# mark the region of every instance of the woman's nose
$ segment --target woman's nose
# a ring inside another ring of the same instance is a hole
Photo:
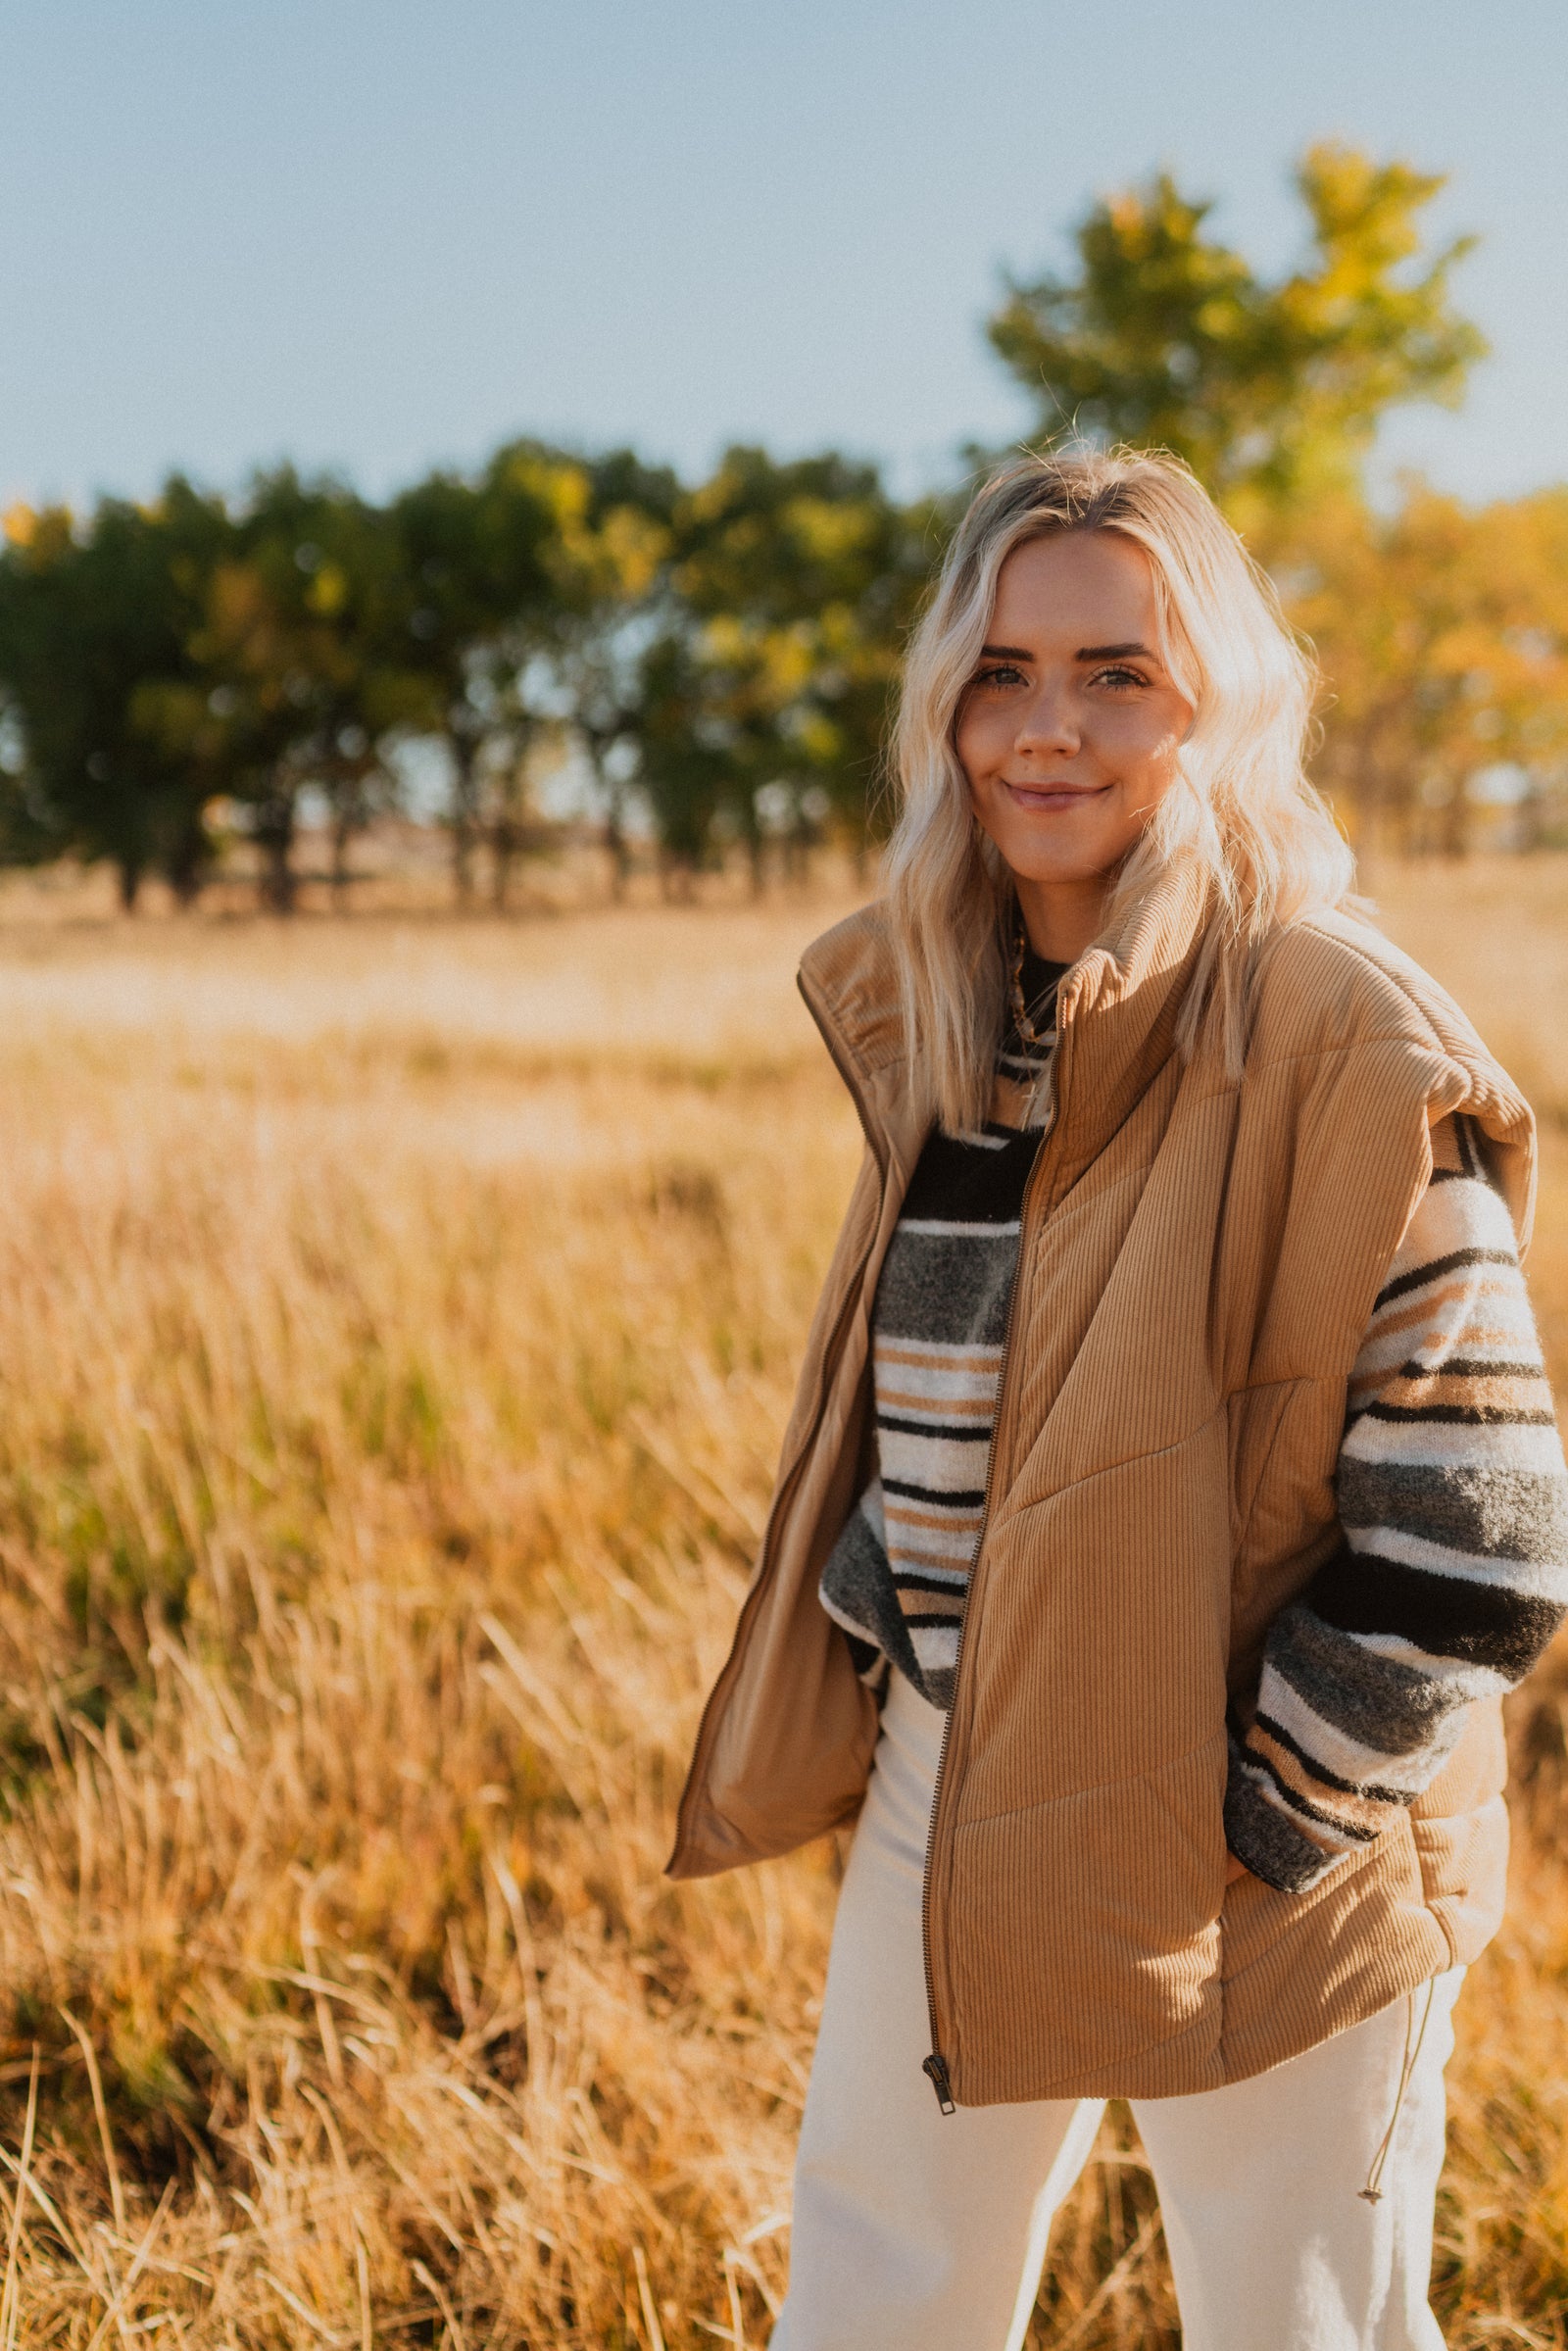
[[[1047,689],[1038,693],[1022,716],[1016,739],[1017,750],[1036,757],[1075,753],[1080,746],[1080,732],[1068,699],[1058,691]]]

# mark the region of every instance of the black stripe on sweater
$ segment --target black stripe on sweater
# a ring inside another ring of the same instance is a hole
[[[1494,1584],[1419,1569],[1369,1552],[1343,1550],[1324,1564],[1307,1587],[1301,1602],[1328,1625],[1348,1634],[1385,1635],[1407,1641],[1427,1653],[1489,1667],[1515,1682],[1531,1669],[1562,1621],[1564,1609],[1557,1603],[1499,1582]]]
[[[1477,1137],[1477,1127],[1472,1117],[1466,1113],[1457,1113],[1454,1118],[1454,1130],[1459,1154],[1465,1170],[1472,1178],[1492,1186],[1493,1179]]]
[[[937,1132],[926,1142],[903,1203],[902,1217],[980,1227],[980,1238],[992,1237],[986,1229],[1015,1223],[1040,1141],[1037,1131],[1011,1129],[988,1123],[984,1132],[1000,1149],[984,1148]]]
[[[1377,1829],[1346,1820],[1317,1807],[1285,1780],[1271,1759],[1250,1746],[1245,1751],[1248,1768],[1264,1772],[1293,1810],[1315,1823],[1358,1841],[1371,1842],[1379,1833]],[[1357,1788],[1332,1777],[1274,1722],[1260,1713],[1256,1724],[1302,1762],[1315,1779],[1339,1788],[1346,1793],[1368,1796],[1379,1793],[1374,1789]],[[1408,1800],[1403,1794],[1388,1795],[1383,1800],[1403,1804]]]
[[[977,1428],[968,1422],[955,1424],[940,1417],[941,1405],[933,1403],[931,1419],[916,1420],[884,1412],[876,1413],[877,1429],[954,1444],[972,1444],[984,1447],[990,1444],[991,1430],[983,1425]],[[897,1492],[898,1488],[890,1483],[887,1490]]]
[[[1515,1251],[1476,1248],[1466,1248],[1425,1262],[1407,1274],[1395,1278],[1380,1292],[1374,1303],[1374,1313],[1396,1298],[1430,1285],[1447,1274],[1468,1266],[1490,1264],[1516,1267],[1518,1262]]]
[[[934,1489],[913,1483],[898,1481],[883,1477],[882,1484],[884,1494],[925,1504],[933,1504],[957,1510],[971,1509],[981,1506],[985,1497],[984,1489],[951,1491]],[[878,1426],[897,1425],[878,1420]]]
[[[1433,1424],[1477,1427],[1492,1426],[1555,1427],[1555,1415],[1547,1410],[1523,1411],[1499,1407],[1444,1405],[1398,1406],[1380,1399],[1369,1404],[1356,1416],[1393,1424],[1428,1422]]]

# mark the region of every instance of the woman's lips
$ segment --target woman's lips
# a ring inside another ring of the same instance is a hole
[[[1053,780],[1036,783],[1015,783],[1007,779],[1002,779],[1005,790],[1014,801],[1024,808],[1049,811],[1063,810],[1088,798],[1097,797],[1109,788]]]

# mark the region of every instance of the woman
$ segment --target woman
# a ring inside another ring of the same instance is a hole
[[[979,491],[957,534],[906,664],[889,895],[808,952],[801,986],[860,1112],[868,1146],[811,1335],[760,1565],[698,1739],[671,1871],[689,1877],[782,1852],[860,1815],[842,1890],[798,2162],[790,2294],[773,2342],[794,2351],[1017,2351],[1028,2325],[1052,2216],[1087,2158],[1103,2099],[1129,2097],[1154,2173],[1189,2351],[1422,2351],[1442,2342],[1426,2301],[1453,1997],[1500,1916],[1506,1837],[1499,1697],[1539,1654],[1568,1600],[1568,1485],[1517,1256],[1533,1192],[1529,1108],[1441,989],[1344,907],[1351,861],[1300,770],[1312,679],[1263,578],[1190,474],[1166,458],[1128,455],[1019,462]]]

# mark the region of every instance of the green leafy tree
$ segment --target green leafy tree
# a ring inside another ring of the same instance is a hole
[[[1421,213],[1445,182],[1399,162],[1380,164],[1348,147],[1325,142],[1307,150],[1296,176],[1310,231],[1301,267],[1271,282],[1206,229],[1210,205],[1185,195],[1166,173],[1096,205],[1076,228],[1076,271],[1013,283],[987,331],[1004,364],[1038,404],[1035,431],[1050,439],[1072,429],[1100,439],[1165,446],[1187,460],[1242,525],[1250,529],[1328,491],[1354,487],[1379,419],[1391,406],[1418,399],[1456,404],[1484,340],[1450,306],[1450,276],[1471,239],[1422,255]]]
[[[769,832],[782,839],[787,859],[799,864],[814,837],[830,825],[860,850],[873,828],[876,780],[902,644],[924,585],[931,554],[925,508],[904,513],[886,494],[876,469],[832,453],[780,465],[760,449],[729,450],[713,476],[679,502],[674,518],[674,584],[688,620],[691,669],[701,683],[705,742],[724,757],[724,778],[715,811],[745,843],[759,876]]]
[[[384,514],[336,481],[305,482],[288,466],[258,478],[208,579],[202,613],[187,642],[196,681],[149,679],[140,700],[143,726],[249,811],[250,829],[263,857],[263,900],[276,911],[290,911],[297,892],[293,858],[301,793],[314,784],[331,810],[335,884],[342,891],[351,840],[395,795],[386,746],[399,731],[419,726],[428,709],[424,684],[409,659],[409,615],[415,600],[400,538]]]
[[[681,625],[670,574],[673,518],[681,491],[671,470],[647,466],[628,450],[574,463],[556,477],[557,533],[551,547],[550,573],[554,596],[535,644],[539,671],[533,682],[538,703],[563,720],[586,762],[603,814],[613,896],[622,896],[631,866],[630,814],[635,799],[649,800],[641,783],[650,729],[658,737],[668,711],[662,700],[675,674],[669,649]]]
[[[551,561],[571,467],[543,444],[522,440],[500,449],[477,479],[437,471],[393,500],[389,515],[414,591],[405,622],[405,662],[422,681],[425,728],[444,742],[453,773],[451,827],[455,890],[461,905],[472,899],[474,854],[485,827],[485,804],[502,800],[494,848],[513,841],[512,793],[526,755],[530,713],[515,688],[553,592]]]
[[[647,648],[640,662],[637,721],[638,779],[654,824],[666,892],[677,897],[688,893],[695,874],[713,860],[716,821],[733,777],[731,747],[710,707],[710,680],[685,632],[669,632]]]
[[[205,815],[215,783],[202,762],[159,725],[148,695],[153,682],[200,701],[205,697],[190,644],[230,530],[221,501],[200,495],[177,476],[149,507],[107,499],[79,520],[64,508],[13,511],[0,563],[0,686],[15,743],[0,797],[5,850],[13,860],[35,861],[67,855],[114,864],[122,905],[130,909],[148,873],[164,874],[183,900],[195,896],[212,856]]]

